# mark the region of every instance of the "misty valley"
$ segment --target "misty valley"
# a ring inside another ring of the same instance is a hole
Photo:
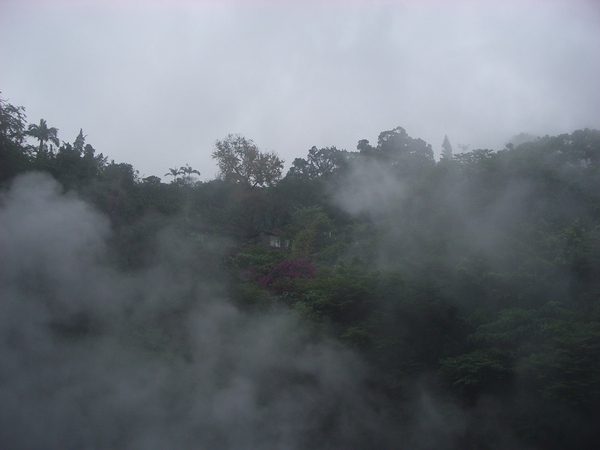
[[[432,145],[399,127],[380,133],[376,143],[360,140],[355,150],[313,147],[286,166],[277,153],[263,151],[249,138],[233,133],[216,142],[211,154],[221,174],[215,179],[200,181],[202,167],[165,168],[164,176],[140,176],[133,165],[111,160],[88,143],[82,130],[72,143],[58,139],[58,129],[45,122],[27,124],[25,109],[0,98],[0,443],[8,449],[596,449],[600,440],[600,131],[586,128],[555,136],[516,135],[501,149],[454,149],[448,136],[441,144],[441,157],[436,161]]]

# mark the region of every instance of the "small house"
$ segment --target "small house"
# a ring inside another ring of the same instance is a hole
[[[260,245],[268,248],[284,250],[290,248],[290,240],[286,238],[284,233],[280,229],[269,230],[265,230],[260,233]]]

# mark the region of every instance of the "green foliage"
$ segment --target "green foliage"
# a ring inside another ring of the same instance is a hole
[[[444,138],[442,145],[441,159],[444,160],[451,160],[453,156],[453,151],[452,146],[449,140],[447,135],[445,135]]]
[[[312,299],[309,297],[308,303],[332,321],[344,325],[351,325],[359,323],[366,317],[372,292],[376,285],[377,274],[366,271],[355,265],[348,265],[340,262],[335,267],[322,270],[315,279],[305,281],[302,287],[304,291],[315,291],[320,294]]]
[[[187,186],[191,186],[195,183],[195,179],[194,175],[200,176],[201,174],[199,171],[194,169],[187,164],[178,169],[176,168],[172,168],[163,176],[172,176],[173,178],[172,183],[181,183]]]
[[[374,337],[367,327],[362,325],[348,327],[344,333],[339,337],[344,341],[348,343],[359,350],[365,350],[369,348],[372,344]]]
[[[536,311],[519,308],[511,308],[509,309],[504,309],[499,312],[495,321],[480,325],[477,330],[469,337],[471,341],[487,344],[492,344],[507,350],[517,351],[523,343],[532,344],[532,338],[536,330],[536,326],[534,322],[536,315]]]
[[[331,220],[319,205],[318,206],[308,207],[297,208],[292,215],[290,223],[287,228],[292,240],[292,257],[309,259],[331,242],[333,232],[333,224]]]
[[[132,164],[109,162],[88,143],[82,129],[72,143],[59,143],[57,129],[42,121],[27,126],[23,109],[0,99],[0,182],[3,188],[18,174],[32,169],[50,172],[66,189],[76,191],[109,217],[112,225],[109,257],[120,270],[132,270],[157,263],[160,236],[167,228],[186,238],[167,240],[174,246],[166,258],[183,273],[195,274],[216,269],[228,271],[228,291],[238,307],[260,314],[273,307],[289,307],[309,325],[358,351],[377,375],[376,387],[394,403],[410,396],[416,380],[424,380],[453,395],[465,409],[492,398],[507,415],[517,411],[506,423],[507,430],[533,447],[545,448],[547,441],[574,433],[570,420],[559,419],[574,414],[596,423],[600,415],[600,131],[587,129],[557,136],[515,136],[503,151],[480,149],[454,154],[446,136],[442,145],[442,160],[436,165],[430,144],[409,136],[402,127],[380,133],[375,147],[366,140],[359,140],[356,153],[331,147],[310,149],[306,158],[297,158],[282,181],[283,162],[274,152],[261,152],[252,141],[236,134],[216,143],[213,155],[221,172],[220,179],[196,183],[199,172],[188,165],[169,170],[170,184],[153,175],[140,180]],[[166,354],[180,351],[175,331],[155,324],[142,325],[132,335],[135,347]],[[256,245],[261,232],[276,230],[293,240],[289,253]],[[336,202],[341,188],[352,188],[351,201],[361,205],[354,212],[343,211]],[[84,328],[78,321],[54,325],[56,334],[75,336]],[[36,147],[26,145],[27,136],[37,139]],[[371,198],[385,198],[385,204],[372,204]]]
[[[457,353],[466,348],[466,338],[471,329],[459,309],[443,297],[438,287],[430,281],[423,280],[418,282],[404,279],[400,274],[391,272],[383,275],[378,287],[382,308],[373,316],[372,331],[376,337],[375,345],[378,350],[379,364],[394,374],[398,383],[403,378],[410,379],[420,373],[435,372],[439,367],[439,360]]]
[[[242,136],[230,134],[223,140],[217,140],[215,144],[215,150],[212,155],[213,159],[217,160],[221,176],[226,181],[230,181],[243,184],[249,187],[264,186],[270,186],[276,183],[281,177],[284,161],[279,158],[275,152],[261,152],[253,141]]]
[[[183,208],[185,200],[185,195],[177,185],[173,184],[168,184],[161,183],[160,177],[152,176],[143,179],[141,183],[137,185],[139,196],[140,207],[148,213],[157,213],[165,216],[172,217],[176,216]]]
[[[244,282],[236,284],[232,293],[233,298],[236,304],[242,308],[247,309],[264,309],[273,306],[274,302],[274,298],[266,291],[260,288],[256,283]]]
[[[25,137],[26,118],[24,108],[15,106],[0,97],[0,184],[4,183],[13,177],[17,174],[26,170],[30,167],[30,162],[23,144]]]
[[[54,158],[49,161],[47,166],[50,171],[61,183],[67,190],[76,188],[80,189],[91,183],[98,178],[106,166],[106,159],[103,154],[95,155],[95,149],[90,145],[85,143],[85,137],[81,129],[73,144],[63,143]]]
[[[14,106],[4,99],[0,97],[0,134],[3,138],[13,142],[18,145],[22,145],[26,134],[26,120],[25,109],[20,106]]]
[[[284,257],[282,253],[276,250],[259,246],[246,246],[228,259],[228,266],[239,271],[241,276],[246,278],[251,277],[256,280],[260,277],[266,276],[275,266],[282,262]]]
[[[309,151],[306,159],[300,158],[296,158],[293,162],[287,176],[291,178],[313,179],[323,177],[330,177],[337,174],[338,175],[348,168],[351,155],[346,150],[339,150],[335,147],[329,147],[318,149],[313,146]]]
[[[397,127],[392,130],[381,132],[378,138],[377,147],[372,147],[366,139],[359,142],[358,147],[361,155],[381,161],[393,167],[401,174],[405,176],[414,176],[423,173],[424,169],[435,165],[434,155],[431,146],[421,139],[415,138],[411,138],[403,127]]]
[[[438,373],[450,383],[452,390],[465,400],[472,402],[480,395],[492,392],[502,386],[507,381],[511,380],[513,375],[513,361],[509,353],[495,348],[489,349],[477,349],[471,352],[454,357],[441,359]]]
[[[469,340],[480,348],[454,358],[442,359],[440,373],[449,380],[460,392],[468,397],[497,385],[498,376],[504,379],[515,377],[525,382],[542,397],[577,407],[586,407],[600,401],[600,323],[597,316],[587,317],[578,312],[566,308],[555,302],[551,302],[538,309],[511,308],[499,311],[495,320],[479,325],[476,331],[469,336]]]
[[[59,147],[60,142],[57,136],[58,132],[58,129],[54,127],[48,127],[47,123],[44,119],[40,119],[39,125],[33,124],[29,125],[25,134],[34,138],[39,141],[39,146],[37,152],[38,156],[45,152],[52,153],[52,148],[48,149],[45,142],[49,142]]]
[[[543,397],[568,403],[573,406],[586,408],[592,405],[597,405],[600,400],[600,322],[597,317],[585,317],[578,313],[567,310],[551,303],[541,310],[537,324],[542,344],[523,359],[522,372]]]

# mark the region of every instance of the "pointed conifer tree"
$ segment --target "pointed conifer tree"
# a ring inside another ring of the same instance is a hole
[[[442,144],[441,160],[451,160],[453,156],[453,151],[452,146],[449,140],[447,135],[445,135],[444,140]]]

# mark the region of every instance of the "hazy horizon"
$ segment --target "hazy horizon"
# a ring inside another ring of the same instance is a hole
[[[254,140],[260,149],[278,152],[289,167],[295,157],[305,157],[310,148],[332,146],[354,151],[360,138],[375,142],[379,133],[401,125],[412,136],[426,140],[438,155],[445,134],[457,150],[460,143],[475,148],[501,149],[510,137],[523,131],[536,135],[568,133],[583,127],[597,128],[600,121],[598,81],[600,77],[600,10],[594,2],[513,2],[316,2],[307,4],[298,2],[131,2],[5,1],[0,6],[0,92],[11,104],[25,106],[29,123],[39,123],[40,117],[59,130],[59,139],[72,143],[81,128],[95,149],[117,162],[131,163],[144,176],[163,176],[171,168],[189,164],[202,173],[202,179],[213,179],[218,169],[210,156],[215,141],[235,132]]]

